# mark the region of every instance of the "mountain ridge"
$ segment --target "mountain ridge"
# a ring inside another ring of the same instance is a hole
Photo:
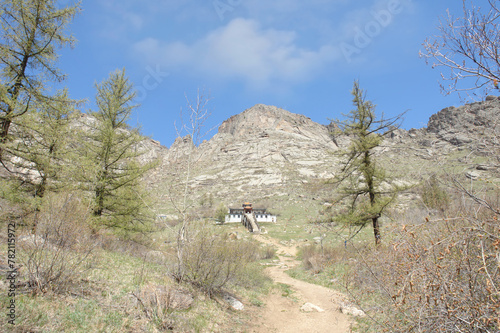
[[[333,140],[330,135],[328,126],[317,123],[303,115],[293,113],[275,106],[257,104],[227,119],[220,125],[216,134],[196,147],[190,137],[178,138],[173,145],[161,153],[162,165],[155,174],[165,182],[174,182],[179,179],[179,172],[174,171],[191,150],[193,165],[190,187],[197,192],[196,196],[212,195],[228,206],[237,204],[243,200],[263,201],[267,198],[285,197],[289,200],[296,200],[302,196],[328,201],[328,191],[316,191],[336,175],[341,164],[341,158],[336,152],[340,149],[346,149],[350,141],[349,137],[342,135]],[[478,142],[481,138],[478,128],[490,133],[496,131],[494,118],[500,111],[500,99],[490,96],[487,101],[469,104],[456,108],[446,108],[431,116],[427,127],[407,130],[399,129],[388,135],[376,153],[378,157],[391,173],[396,174],[406,172],[413,183],[426,168],[430,170],[434,161],[450,158],[455,152],[468,149],[477,151]]]

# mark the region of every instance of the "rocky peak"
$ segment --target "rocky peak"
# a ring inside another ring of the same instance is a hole
[[[299,205],[307,198],[329,198],[331,189],[322,185],[337,174],[342,164],[338,154],[332,154],[337,150],[347,148],[350,143],[349,137],[342,135],[336,136],[334,142],[328,132],[334,129],[334,123],[329,127],[313,122],[310,118],[272,106],[258,104],[222,122],[215,136],[196,147],[189,136],[177,139],[171,147],[162,151],[162,163],[151,177],[151,188],[157,188],[161,195],[168,196],[166,189],[179,182],[179,176],[184,170],[186,154],[193,154],[191,171],[190,189],[195,189],[200,196],[210,193],[228,206],[240,204],[244,200],[259,202],[268,201],[284,213],[288,204]],[[387,140],[377,153],[389,173],[408,172],[409,179],[419,179],[423,169],[433,170],[435,161],[445,160],[452,151],[469,148],[455,146],[466,142],[471,149],[479,151],[473,140],[486,130],[494,131],[494,125],[500,118],[500,102],[498,98],[489,97],[485,102],[471,104],[457,108],[449,107],[430,118],[428,128],[406,130],[398,129],[386,136]],[[494,135],[486,136],[495,139]]]
[[[428,123],[427,131],[436,134],[438,138],[442,139],[456,145],[463,145],[471,142],[480,135],[487,137],[495,137],[494,133],[500,126],[500,97],[492,96],[488,96],[484,102],[479,102],[468,104],[458,107],[448,107],[431,116]]]
[[[265,137],[271,133],[289,136],[299,136],[318,141],[330,141],[326,126],[316,123],[309,118],[303,115],[295,114],[275,106],[270,106],[262,104],[258,104],[241,113],[233,116],[222,123],[218,131],[219,134],[228,134],[237,138],[258,135],[256,136]]]
[[[182,149],[185,147],[189,147],[193,145],[193,141],[190,135],[187,135],[183,137],[177,137],[171,147],[171,149]]]

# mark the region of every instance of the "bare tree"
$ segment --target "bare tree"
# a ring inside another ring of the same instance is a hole
[[[205,124],[211,113],[207,107],[211,97],[202,90],[198,89],[196,98],[194,101],[185,96],[187,105],[187,109],[181,109],[180,116],[180,125],[175,124],[178,138],[186,141],[187,148],[177,156],[174,167],[174,174],[177,181],[173,182],[170,187],[168,196],[175,210],[180,217],[181,225],[177,235],[177,256],[178,262],[174,275],[177,280],[182,280],[184,275],[183,268],[183,262],[185,246],[186,242],[188,225],[190,218],[189,213],[195,201],[190,184],[194,167],[198,161],[196,154],[196,148],[207,134],[211,130],[205,130]]]
[[[421,57],[425,58],[427,62],[432,58],[434,67],[443,67],[446,71],[441,73],[442,77],[441,90],[447,94],[454,92],[465,92],[481,90],[480,96],[484,96],[489,91],[493,89],[500,90],[500,6],[498,1],[494,0],[482,1],[486,6],[480,6],[478,1],[462,0],[463,13],[462,17],[455,17],[449,12],[438,28],[440,35],[428,39],[423,43],[426,53],[421,53]],[[485,131],[481,136],[477,136],[478,146],[481,146],[482,156],[487,156],[493,170],[498,170],[499,154],[498,144],[500,136],[498,122],[494,120],[485,126]],[[464,194],[472,198],[479,204],[498,213],[498,209],[492,208],[492,204],[479,197],[463,185],[459,179],[452,176],[454,185]],[[444,82],[450,82],[446,86]]]
[[[171,199],[177,212],[181,214],[182,225],[179,236],[182,240],[185,236],[185,232],[189,209],[191,208],[194,201],[190,193],[189,183],[192,176],[192,170],[197,161],[195,154],[195,149],[201,142],[202,138],[206,136],[207,132],[203,132],[206,121],[211,114],[207,107],[210,100],[210,96],[205,94],[205,92],[198,89],[196,100],[191,102],[186,94],[187,111],[180,110],[180,126],[176,126],[177,135],[181,138],[184,133],[191,142],[188,142],[188,148],[182,168],[184,172],[182,184],[182,189],[181,202],[176,203],[172,195]],[[185,113],[187,113],[189,120],[185,122]]]
[[[500,79],[500,8],[497,1],[489,0],[484,8],[469,1],[463,0],[463,16],[455,17],[448,11],[446,16],[441,21],[438,27],[439,35],[427,39],[423,44],[426,52],[420,52],[420,56],[425,59],[428,64],[432,63],[432,68],[443,67],[441,74],[443,81],[440,85],[442,93],[447,94],[454,92],[467,92],[481,90],[480,96],[485,94],[493,88],[499,89],[498,83]]]

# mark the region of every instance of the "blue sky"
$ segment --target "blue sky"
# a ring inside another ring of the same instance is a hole
[[[429,116],[448,106],[461,104],[458,95],[442,96],[439,86],[440,73],[419,57],[423,41],[437,32],[436,26],[448,8],[457,14],[461,14],[461,1],[453,0],[309,0],[140,0],[87,0],[82,3],[82,10],[69,28],[78,41],[74,49],[61,49],[60,68],[69,75],[65,82],[73,98],[89,99],[85,109],[90,109],[95,95],[94,83],[103,81],[116,68],[125,68],[138,93],[140,105],[131,124],[141,123],[143,133],[170,147],[176,137],[174,122],[179,120],[179,111],[186,106],[185,95],[194,100],[199,87],[210,93],[209,108],[212,114],[206,127],[215,127],[231,116],[260,103],[278,106],[295,113],[303,114],[324,125],[352,109],[350,92],[355,79],[359,79],[361,87],[367,91],[367,97],[377,105],[377,112],[392,116],[407,110],[403,127],[407,129],[426,127]],[[61,0],[60,4],[70,4],[71,0]]]

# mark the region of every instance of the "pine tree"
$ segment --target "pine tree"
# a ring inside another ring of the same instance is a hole
[[[133,104],[135,93],[131,84],[125,74],[125,69],[110,74],[109,78],[96,86],[97,91],[96,100],[97,110],[91,114],[97,121],[87,124],[90,128],[83,131],[83,142],[85,162],[84,166],[86,188],[93,193],[93,212],[102,226],[128,231],[144,230],[151,221],[152,216],[147,208],[146,195],[141,183],[141,179],[147,171],[154,167],[156,163],[141,163],[137,160],[144,152],[139,149],[139,143],[144,139],[137,128],[133,128],[127,124],[133,111],[138,106]]]
[[[56,66],[57,57],[56,48],[74,44],[75,39],[65,31],[68,25],[79,10],[79,4],[63,8],[59,8],[56,0],[5,0],[0,3],[0,23],[2,29],[0,43],[0,161],[2,161],[2,147],[8,140],[9,130],[14,119],[30,112],[35,105],[39,106],[52,102],[50,82],[62,82],[64,76]]]
[[[344,160],[340,174],[336,177],[335,181],[340,187],[340,195],[337,201],[342,202],[348,201],[348,210],[337,215],[336,220],[362,228],[371,222],[373,228],[376,245],[381,243],[381,237],[379,220],[386,208],[393,200],[400,189],[393,185],[381,166],[376,162],[375,149],[381,145],[384,136],[393,131],[399,126],[402,115],[387,120],[382,117],[378,120],[375,114],[375,107],[371,102],[366,100],[364,91],[360,89],[359,82],[355,81],[352,92],[355,109],[345,116],[345,121],[335,121],[340,131],[351,138],[350,147],[340,153]]]

